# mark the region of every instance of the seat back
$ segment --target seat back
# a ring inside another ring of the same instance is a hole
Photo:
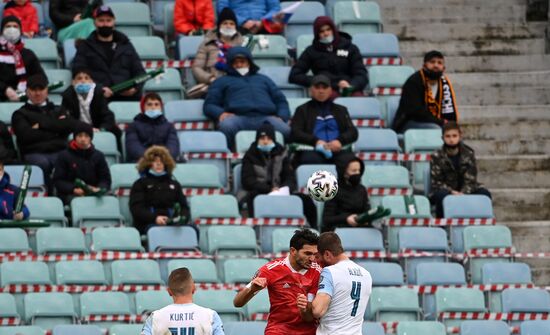
[[[358,265],[362,266],[370,273],[372,280],[373,286],[399,286],[404,285],[404,276],[402,267],[399,264],[393,263],[367,262],[358,262]]]
[[[92,235],[92,249],[95,251],[121,251],[140,252],[144,251],[141,242],[140,234],[136,228],[130,227],[101,227],[93,230]]]
[[[349,251],[384,251],[383,237],[380,231],[374,228],[338,228],[334,231],[341,239],[344,250]]]
[[[238,335],[242,334],[253,335],[262,335],[264,334],[267,323],[262,321],[233,321],[231,322],[224,323],[224,330],[226,335]]]
[[[178,69],[172,68],[164,69],[164,73],[158,76],[153,79],[146,82],[144,86],[144,91],[149,92],[155,92],[159,94],[164,101],[179,100],[184,98],[182,79],[180,73]]]
[[[38,228],[36,235],[36,250],[38,254],[51,253],[86,253],[87,251],[84,235],[82,231],[78,228],[70,228],[49,227],[45,228]]]
[[[87,292],[81,294],[80,299],[81,316],[84,317],[92,315],[126,315],[131,314],[130,303],[127,295],[122,292]]]
[[[141,113],[140,107],[138,102],[132,102],[114,101],[109,104],[109,109],[114,113],[115,119],[118,124],[128,124],[133,122],[135,116]]]
[[[164,60],[168,58],[165,47],[164,42],[160,37],[154,36],[132,36],[130,40],[136,51],[139,57],[142,61],[153,60]]]
[[[72,297],[67,293],[27,293],[24,297],[24,310],[26,323],[39,326],[45,329],[52,329],[56,325],[73,323],[76,317],[76,313]]]
[[[28,190],[30,191],[45,192],[46,190],[44,176],[42,169],[40,167],[32,165],[31,168],[31,173],[30,180],[28,186]],[[22,179],[24,169],[25,165],[8,165],[4,167],[4,171],[10,176],[10,181],[12,184],[19,185]]]
[[[144,326],[140,324],[114,324],[116,325],[112,325],[109,329],[109,334],[112,335],[132,335],[139,334]]]
[[[11,326],[9,327],[0,327],[0,335],[22,335],[20,334],[29,335],[43,335],[45,331],[41,328],[37,326]]]
[[[13,252],[25,252],[30,251],[29,241],[26,233],[23,229],[19,228],[2,228],[2,234],[0,234],[0,253]]]
[[[399,250],[407,249],[427,251],[436,251],[445,252],[448,248],[446,231],[444,229],[437,227],[405,227],[399,231]]]
[[[33,284],[42,285],[52,284],[50,279],[49,270],[47,264],[43,262],[34,261],[26,262],[5,262],[0,265],[1,281],[1,286],[3,287],[8,285],[21,284]]]
[[[63,206],[63,202],[59,198],[55,197],[27,197],[25,200],[25,204],[29,210],[30,214],[30,219],[47,220],[50,224],[50,226],[66,226],[68,221],[65,215]]]
[[[191,132],[179,132],[178,135],[181,151],[185,153],[210,152],[219,152],[217,153],[229,152],[225,135],[223,133],[216,131],[195,131]]]
[[[151,35],[151,16],[149,6],[148,4],[137,2],[116,2],[109,4],[113,11],[116,17],[116,25],[118,30],[131,37],[136,36],[147,36]]]
[[[63,43],[63,55],[65,68],[72,68],[72,62],[76,54],[76,50],[75,41],[74,39],[66,39]]]
[[[172,299],[166,290],[161,291],[143,291],[137,292],[135,297],[136,305],[136,313],[139,315],[152,312],[158,310],[167,306],[173,303]]]
[[[198,305],[213,309],[213,310],[217,311],[223,321],[239,321],[242,317],[242,313],[240,309],[236,308],[233,304],[234,292],[227,290],[196,290],[194,297],[194,302]]]
[[[400,88],[411,75],[415,72],[414,68],[407,66],[373,66],[369,68],[369,88]]]
[[[104,196],[100,197],[82,197],[74,198],[71,202],[72,221],[74,226],[101,226],[118,225],[124,223],[120,210],[118,199],[112,196]]]
[[[392,129],[366,128],[359,128],[358,130],[359,136],[357,141],[354,145],[354,151],[359,152],[399,152],[400,148],[397,135]]]
[[[169,226],[165,227],[157,226],[147,230],[148,251],[152,252],[159,251],[184,250],[198,250],[198,238],[195,229],[189,226]]]
[[[31,39],[25,39],[25,48],[32,50],[36,55],[41,65],[45,69],[55,69],[59,68],[60,63],[58,54],[57,49],[56,42],[49,38],[35,38]]]
[[[105,156],[106,162],[110,165],[121,162],[121,154],[118,150],[117,144],[117,140],[114,134],[110,132],[102,131],[94,133],[93,143],[96,149],[102,152]]]
[[[71,85],[72,81],[72,75],[70,70],[64,69],[45,69],[45,73],[48,79],[49,83],[52,83],[60,81],[64,84],[60,87],[49,91],[49,94],[54,96],[56,95],[60,95]]]
[[[208,121],[209,119],[205,116],[203,112],[203,108],[204,100],[200,99],[196,99],[192,100],[178,100],[170,101],[166,102],[164,107],[165,111],[165,117],[171,122],[196,121]]]
[[[240,215],[236,198],[231,195],[208,195],[206,196],[194,196],[189,199],[191,214],[191,219],[194,220],[200,218],[238,218]],[[215,202],[216,206],[212,206]]]
[[[345,31],[350,34],[362,33],[366,32],[377,33],[382,31],[382,23],[379,5],[375,2],[369,1],[338,1],[334,3],[334,21],[340,30]]]
[[[264,259],[228,259],[223,263],[224,279],[224,283],[247,283],[253,278],[255,273],[268,261]]]
[[[550,313],[550,293],[543,289],[521,289],[509,288],[502,291],[502,311],[506,313]]]
[[[173,172],[173,175],[183,188],[222,188],[223,186],[220,179],[220,175],[218,167],[212,164],[189,163],[187,164],[177,164],[176,168]]]
[[[397,326],[397,335],[423,335],[427,334],[434,335],[446,335],[446,329],[444,325],[440,322],[428,321],[419,321],[415,322],[400,322]]]
[[[483,265],[482,270],[482,284],[490,285],[491,284],[527,284],[532,283],[531,271],[529,265],[525,263],[502,263],[488,263]]]
[[[433,262],[419,263],[416,268],[416,283],[419,285],[464,285],[467,283],[465,273],[463,266],[457,263]]]
[[[267,66],[260,68],[259,73],[263,74],[267,76],[271,79],[287,98],[306,98],[306,89],[302,86],[291,83],[290,84],[288,80],[291,69],[291,66]]]
[[[287,42],[283,36],[277,35],[258,35],[253,38],[260,40],[260,42],[256,44],[252,50],[252,54],[254,61],[260,68],[270,66],[286,66],[288,62]],[[262,38],[263,39],[267,40],[267,47],[264,48],[260,47],[261,42]]]
[[[351,118],[352,119],[381,119],[381,109],[380,102],[376,98],[370,97],[340,97],[334,100],[334,103],[342,105],[346,107]]]
[[[256,131],[248,130],[241,130],[236,134],[235,138],[236,148],[236,152],[241,153],[245,153],[250,148],[251,144],[256,142]],[[285,143],[283,135],[280,132],[276,131],[276,140],[279,144],[284,145]]]
[[[300,165],[296,170],[296,174],[297,184],[299,189],[306,187],[308,180],[313,173],[317,171],[322,170],[327,171],[331,173],[338,178],[338,176],[335,165],[327,164],[311,164],[309,165]]]
[[[288,23],[285,27],[284,35],[285,35],[288,45],[292,47],[296,47],[297,38],[301,35],[311,33],[311,28],[316,17],[325,15],[325,8],[323,4],[319,2],[302,2],[300,6],[296,9],[294,13],[290,18]],[[282,2],[281,7],[283,9],[293,4],[292,2]]]
[[[520,329],[520,333],[523,335],[550,335],[550,320],[538,320],[534,321],[525,321],[521,323]]]
[[[7,126],[11,125],[11,118],[13,113],[25,104],[21,102],[1,102],[0,105],[0,121],[4,122]],[[8,166],[4,167],[7,168]]]
[[[194,281],[198,283],[215,283],[219,282],[216,265],[212,260],[206,259],[179,259],[175,260],[170,260],[167,266],[169,275],[173,270],[184,267],[189,269],[193,276]]]
[[[0,293],[0,317],[19,317],[17,310],[15,299],[13,295],[8,293]],[[7,327],[5,327],[0,327],[0,329],[3,329]]]
[[[131,285],[135,284],[142,285],[147,285],[164,284],[161,278],[159,266],[157,262],[153,260],[119,260],[113,262],[111,265],[113,285]]]
[[[384,327],[383,327],[381,323],[364,321],[363,323],[362,330],[363,334],[374,335],[385,335]]]
[[[84,335],[99,335],[103,334],[101,330],[98,326],[94,325],[58,325],[53,328],[52,335],[71,335],[75,334]]]
[[[302,201],[299,197],[294,195],[284,196],[279,196],[259,195],[254,198],[254,213],[256,218],[304,218],[303,207]]]
[[[194,59],[197,51],[200,45],[204,40],[204,36],[185,36],[181,35],[178,40],[178,51],[179,59],[184,60],[189,59]]]
[[[436,291],[435,296],[436,310],[438,313],[445,312],[483,312],[486,310],[483,292],[477,289],[463,288],[441,288]]]
[[[488,335],[510,335],[510,328],[505,321],[487,320],[469,320],[461,323],[460,328],[460,335],[475,335],[479,334]]]
[[[105,274],[103,266],[101,262],[93,260],[89,260],[85,261],[64,261],[56,262],[55,265],[56,283],[59,285],[104,285],[108,284]]]
[[[208,254],[219,253],[225,253],[245,255],[252,255],[256,254],[258,248],[256,242],[256,236],[254,231],[251,227],[245,226],[213,226],[208,229],[207,234]]]
[[[374,287],[369,300],[369,307],[367,311],[369,320],[382,321],[416,321],[420,310],[418,296],[414,290],[407,288],[385,287]]]
[[[366,58],[375,57],[400,57],[399,42],[396,35],[389,33],[358,33],[353,36],[353,43],[358,46],[362,57]]]

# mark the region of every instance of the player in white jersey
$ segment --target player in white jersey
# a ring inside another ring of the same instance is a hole
[[[324,267],[320,277],[319,288],[313,302],[309,303],[306,296],[302,294],[298,295],[297,304],[303,313],[310,314],[314,317],[321,320],[316,332],[317,335],[355,335],[362,334],[362,328],[364,315],[372,289],[372,279],[368,271],[349,259],[345,254],[339,236],[332,232],[327,232],[320,235],[318,246],[319,256],[326,267]]]
[[[187,268],[180,268],[171,272],[168,281],[168,292],[172,296],[174,303],[154,312],[148,317],[142,330],[141,335],[225,335],[220,317],[214,310],[199,306],[193,303],[193,295],[195,291],[195,285],[190,272]]]

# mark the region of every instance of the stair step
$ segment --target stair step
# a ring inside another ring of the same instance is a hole
[[[534,140],[539,139],[550,139],[550,120],[547,119],[543,120],[524,120],[511,119],[507,120],[496,120],[489,122],[481,120],[478,122],[473,122],[472,120],[468,120],[461,122],[461,126],[466,138],[480,140],[499,140],[522,139],[530,139]]]
[[[526,21],[526,5],[501,5],[497,6],[486,4],[482,5],[472,5],[468,6],[460,5],[444,5],[422,6],[416,7],[412,6],[406,7],[399,6],[385,7],[382,8],[382,14],[385,19],[384,22],[387,24],[404,23],[415,24],[431,22],[452,23],[488,23],[499,23],[516,22],[520,23]]]
[[[550,156],[546,155],[522,155],[508,156],[504,155],[500,156],[483,156],[477,155],[478,179],[489,188],[550,188]]]
[[[550,120],[549,105],[502,105],[482,106],[462,105],[459,106],[461,122],[466,123],[483,123],[507,120]]]
[[[492,195],[495,215],[498,221],[532,221],[547,220],[550,216],[550,188],[540,188],[536,189],[530,188],[490,188]]]
[[[548,70],[550,67],[550,56],[543,53],[527,55],[488,55],[466,56],[449,55],[443,50],[445,57],[445,64],[448,72],[493,72],[497,71],[502,72],[525,71]],[[422,67],[423,61],[422,55],[417,55],[413,57],[405,57],[404,61],[406,65],[410,65],[418,69]]]
[[[529,139],[525,140],[521,139],[499,140],[490,140],[492,141],[483,140],[469,139],[466,134],[466,143],[474,149],[478,155],[522,155],[545,154],[550,152],[550,140],[546,139]]]
[[[440,42],[418,41],[400,41],[401,54],[406,58],[411,57],[421,57],[429,50],[441,50],[445,55],[452,56],[471,56],[494,55],[514,55],[541,54],[545,54],[545,39],[541,38],[533,38],[529,39],[495,39],[473,40],[453,40]]]
[[[480,6],[487,5],[487,0],[447,0],[443,1],[439,0],[417,0],[413,1],[407,0],[386,0],[379,2],[380,8],[385,8],[399,6],[405,8],[413,8],[439,6],[443,4],[450,6]],[[498,4],[505,6],[521,5],[525,5],[525,0],[499,0]]]
[[[461,105],[486,105],[515,104],[519,105],[524,104],[550,104],[550,87],[490,87],[478,88],[474,87],[462,88],[455,88],[459,107]]]
[[[449,73],[448,75],[453,85],[459,87],[463,86],[470,87],[488,87],[486,86],[498,87],[535,86],[550,87],[550,71],[532,71],[510,72],[496,72],[474,73]]]

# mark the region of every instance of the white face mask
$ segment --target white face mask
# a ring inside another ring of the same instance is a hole
[[[249,71],[249,67],[242,67],[244,68],[240,68],[236,69],[237,72],[243,76],[245,76]]]
[[[222,36],[226,37],[230,37],[234,36],[237,32],[236,29],[232,28],[220,28],[220,30],[219,31]]]
[[[20,38],[21,34],[19,29],[14,27],[5,27],[3,31],[3,35],[9,42],[13,43],[17,42]]]

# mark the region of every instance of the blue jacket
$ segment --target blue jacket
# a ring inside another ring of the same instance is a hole
[[[152,119],[143,114],[138,114],[125,132],[125,143],[128,162],[134,162],[143,156],[145,150],[151,146],[156,145],[165,146],[176,160],[180,153],[179,142],[176,131],[173,125],[162,115],[155,119]]]
[[[286,122],[290,116],[290,112],[287,100],[281,91],[270,78],[262,74],[257,73],[259,69],[253,62],[251,53],[246,47],[233,47],[229,49],[227,56],[228,64],[232,63],[236,55],[243,55],[248,58],[250,65],[250,72],[244,76],[240,74],[229,64],[227,75],[221,77],[217,79],[210,85],[204,104],[204,114],[216,121],[223,112],[233,113],[240,116],[278,116]]]
[[[231,9],[235,12],[239,26],[249,20],[259,20],[270,17],[275,14],[281,11],[281,8],[279,0],[218,0],[217,5],[217,13],[220,13],[223,9],[227,7]]]
[[[12,220],[14,212],[13,212],[15,205],[16,200],[19,193],[19,188],[11,184],[10,183],[10,176],[5,172],[0,182],[0,219],[5,220]],[[24,219],[28,219],[30,215],[28,208],[24,204],[23,209]]]

